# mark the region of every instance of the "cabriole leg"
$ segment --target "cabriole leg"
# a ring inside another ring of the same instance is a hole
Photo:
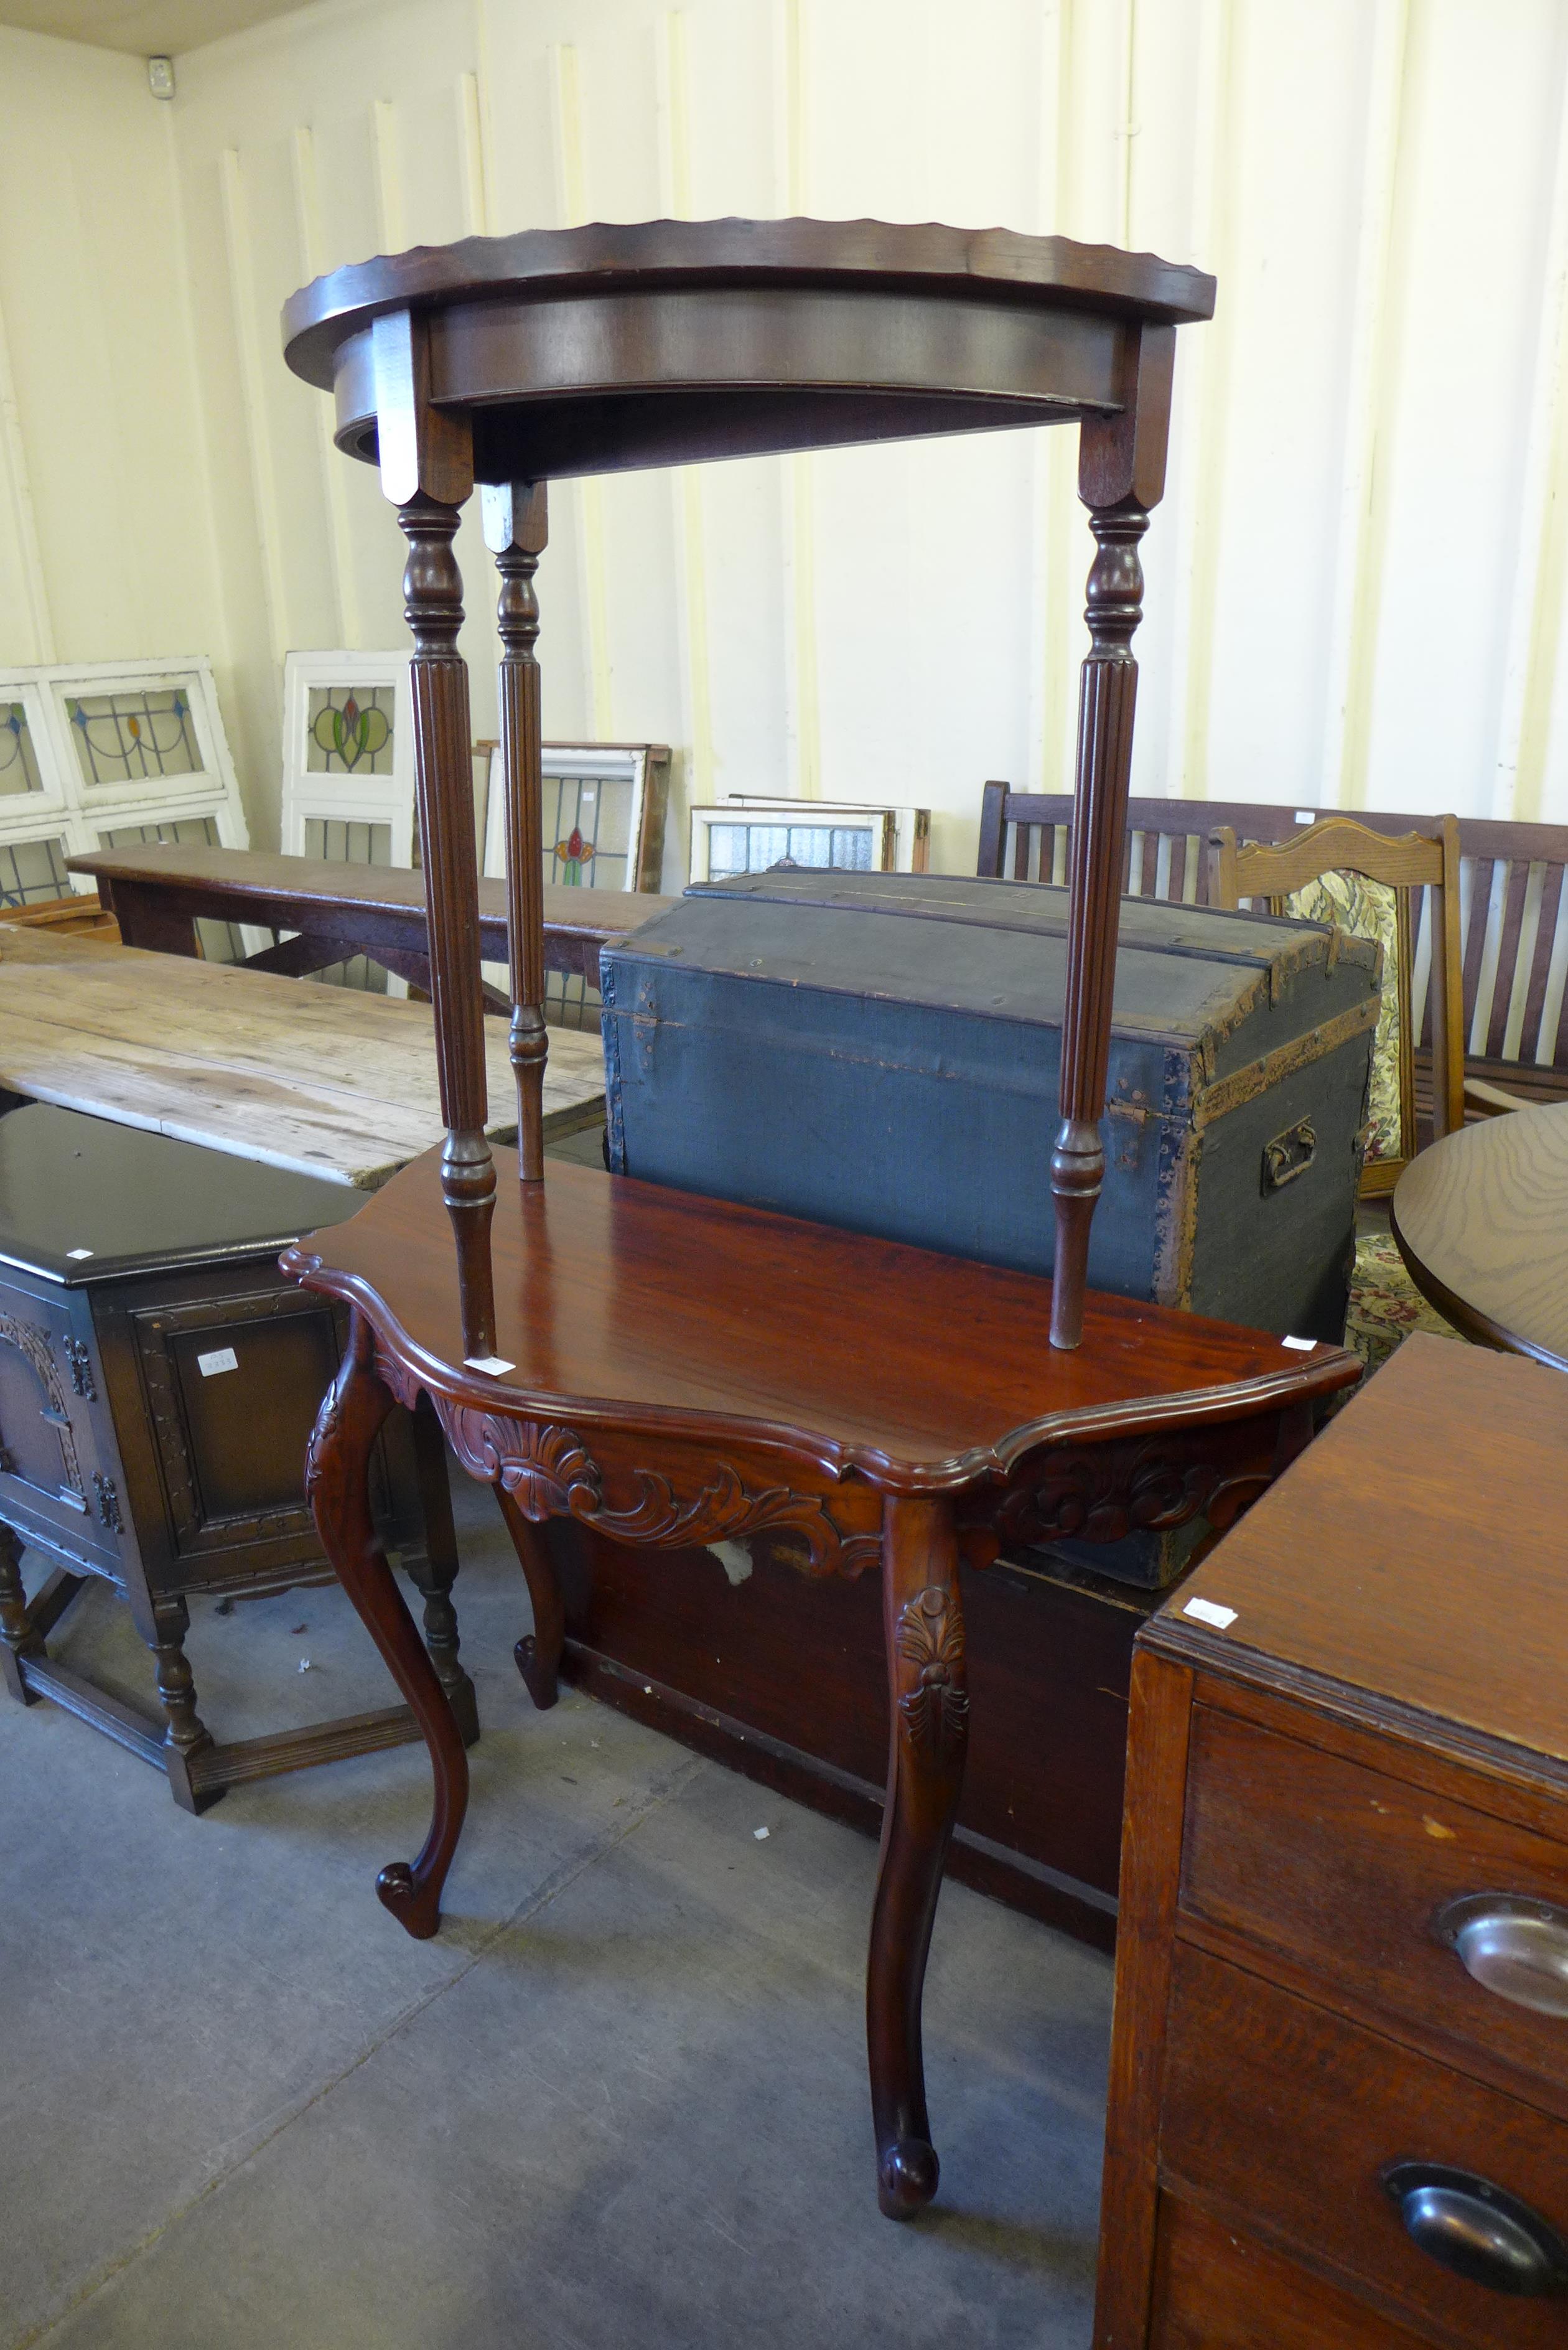
[[[936,2191],[940,2169],[927,2116],[921,2034],[921,1991],[941,1874],[960,1794],[967,1744],[968,1700],[957,1544],[950,1505],[941,1500],[889,1497],[883,1507],[882,1571],[890,1718],[889,1767],[867,1974],[867,2038],[881,2210],[891,2219],[909,2219]]]
[[[369,1324],[355,1312],[342,1364],[318,1415],[307,1454],[306,1491],[325,1553],[418,1721],[429,1749],[434,1781],[434,1808],[430,1832],[415,1863],[390,1863],[378,1876],[377,1892],[385,1906],[417,1939],[430,1938],[439,1926],[441,1894],[467,1807],[468,1769],[463,1743],[434,1667],[397,1586],[370,1515],[371,1448],[394,1400],[375,1373],[372,1335]]]
[[[493,1488],[526,1581],[534,1616],[535,1630],[516,1642],[514,1653],[519,1671],[537,1709],[547,1710],[558,1698],[558,1672],[565,1638],[565,1607],[555,1568],[538,1530],[524,1514],[513,1496],[498,1482]]]

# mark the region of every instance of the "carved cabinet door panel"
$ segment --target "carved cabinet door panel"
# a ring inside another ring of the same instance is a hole
[[[0,1284],[0,1516],[24,1534],[59,1544],[111,1575],[119,1574],[121,1508],[112,1456],[99,1445],[95,1421],[100,1402],[93,1355],[69,1295],[34,1292],[22,1283]]]

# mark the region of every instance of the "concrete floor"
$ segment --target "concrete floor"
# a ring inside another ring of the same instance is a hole
[[[876,1856],[871,1844],[575,1695],[535,1715],[509,1658],[527,1605],[490,1496],[457,1477],[465,1569],[457,1592],[483,1722],[471,1811],[436,1941],[409,1941],[374,1900],[376,1867],[418,1848],[430,1786],[422,1751],[409,1747],[234,1791],[202,1821],[180,1814],[149,1768],[52,1706],[0,1703],[0,2345],[99,2350],[710,2350],[1088,2343],[1112,1969],[1096,1954],[950,1884],[939,1917],[926,2003],[929,2085],[944,2178],[936,2207],[909,2228],[877,2212],[861,2019],[864,1950]],[[222,1737],[389,1701],[371,1646],[336,1589],[217,1609],[198,1602],[190,1645],[202,1713]],[[56,1648],[145,1702],[150,1665],[110,1594],[93,1592],[56,1635]]]

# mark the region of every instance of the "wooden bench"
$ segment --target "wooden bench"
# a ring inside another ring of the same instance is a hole
[[[1460,911],[1466,1074],[1532,1101],[1568,1098],[1568,827],[1460,818]],[[1262,804],[1137,798],[1129,801],[1125,889],[1129,894],[1198,904],[1209,903],[1209,837],[1219,826],[1231,827],[1240,841],[1279,844],[1328,812]],[[1012,792],[1003,782],[984,785],[977,870],[981,876],[1064,882],[1073,799]],[[1423,1050],[1417,1065],[1418,1099],[1429,1101],[1430,1007],[1428,1000],[1430,907],[1422,892],[1411,996]],[[1355,822],[1391,836],[1436,823],[1436,816],[1355,810]]]
[[[123,944],[185,956],[197,954],[194,923],[210,919],[296,933],[246,957],[243,968],[303,977],[362,952],[428,992],[429,970],[424,877],[417,870],[244,850],[155,844],[132,849],[95,851],[68,858],[70,871],[93,876],[104,904],[117,918]],[[666,910],[672,901],[639,892],[546,887],[544,893],[546,966],[597,983],[599,946]],[[480,879],[480,954],[484,961],[507,962],[504,882]]]

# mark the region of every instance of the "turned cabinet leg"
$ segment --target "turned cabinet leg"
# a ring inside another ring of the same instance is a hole
[[[867,2040],[881,2210],[891,2219],[910,2218],[936,2192],[940,2165],[931,2140],[925,2097],[921,2028],[922,1984],[943,1866],[961,1786],[968,1732],[968,1699],[957,1544],[950,1505],[939,1499],[890,1497],[884,1504],[882,1570],[890,1720],[889,1766],[867,1973]]]
[[[425,1559],[408,1571],[422,1598],[424,1641],[466,1747],[476,1742],[480,1734],[474,1688],[460,1660],[460,1639],[457,1615],[451,1595],[460,1565],[453,1521],[444,1440],[429,1398],[421,1396],[411,1417],[416,1471],[421,1493],[425,1537]]]
[[[558,1672],[565,1635],[564,1602],[556,1571],[539,1532],[524,1514],[514,1497],[498,1482],[493,1489],[525,1579],[534,1615],[535,1630],[518,1640],[514,1651],[517,1667],[536,1707],[545,1711],[557,1702]]]
[[[22,1544],[11,1527],[0,1523],[0,1673],[9,1692],[25,1705],[37,1702],[37,1693],[27,1688],[22,1675],[21,1660],[25,1656],[44,1654],[44,1643],[29,1618],[20,1565]]]
[[[188,1605],[181,1594],[154,1594],[151,1602],[153,1636],[150,1644],[154,1661],[156,1686],[165,1714],[164,1760],[171,1790],[178,1805],[196,1814],[204,1812],[221,1798],[222,1786],[200,1787],[192,1767],[215,1742],[198,1713],[193,1675],[183,1645],[190,1623]]]
[[[439,1926],[441,1893],[462,1826],[468,1794],[468,1765],[462,1741],[436,1670],[398,1588],[374,1526],[369,1501],[372,1448],[394,1400],[375,1373],[372,1332],[361,1315],[354,1313],[342,1365],[318,1415],[306,1458],[306,1491],[326,1555],[415,1715],[428,1745],[434,1781],[434,1809],[430,1831],[415,1863],[392,1862],[380,1872],[376,1887],[384,1906],[419,1939],[431,1937]]]

